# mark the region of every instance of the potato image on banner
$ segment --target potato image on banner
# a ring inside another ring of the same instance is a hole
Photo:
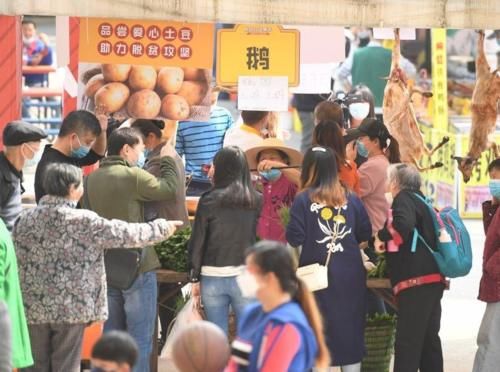
[[[105,80],[109,82],[124,82],[128,79],[131,68],[131,65],[125,64],[102,64],[102,72]]]
[[[188,104],[186,100],[181,96],[172,94],[168,94],[162,99],[161,110],[161,115],[171,120],[184,120],[188,118],[190,113],[190,109]]]
[[[104,79],[103,74],[97,74],[90,78],[87,83],[85,89],[85,95],[90,98],[94,98],[95,95],[98,90],[106,84],[106,83]]]
[[[199,105],[202,101],[206,95],[208,90],[208,85],[206,82],[184,81],[182,84],[181,89],[176,93],[185,98],[189,106],[195,105]]]
[[[205,73],[203,69],[187,67],[183,68],[184,76],[184,80],[193,81],[201,81],[205,80]]]
[[[127,103],[127,111],[129,115],[133,118],[137,118],[152,119],[158,116],[160,112],[161,104],[161,100],[157,93],[151,90],[143,89],[132,94],[129,99]]]
[[[128,78],[128,84],[131,89],[135,91],[143,89],[148,89],[153,90],[156,84],[157,74],[155,67],[149,66],[135,65],[131,67],[131,69]]]
[[[106,83],[103,87],[99,88],[95,94],[94,99],[96,107],[103,106],[106,112],[113,113],[119,111],[125,104],[130,95],[130,90],[125,84],[117,82],[110,83]]]
[[[161,93],[171,94],[172,93],[177,93],[180,89],[182,85],[184,78],[184,73],[182,68],[176,67],[163,67],[158,74],[157,82],[157,86]]]

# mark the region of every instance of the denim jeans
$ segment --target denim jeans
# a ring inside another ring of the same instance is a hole
[[[133,372],[150,372],[150,358],[152,350],[152,339],[155,327],[155,323],[157,318],[157,285],[156,272],[152,271],[146,273],[140,274],[129,289],[124,290],[108,287],[108,301],[109,317],[104,326],[104,332],[115,330],[123,330],[128,332],[134,339],[137,343],[139,348],[139,358]]]
[[[231,306],[238,320],[241,315],[243,310],[246,305],[254,300],[243,297],[237,284],[235,276],[229,277],[215,277],[201,275],[201,297],[207,319],[221,328],[227,336],[228,332],[229,306]]]
[[[477,338],[478,349],[476,353],[473,368],[473,372],[483,372],[498,371],[500,363],[500,302],[496,302],[492,303],[488,303],[480,326]]]

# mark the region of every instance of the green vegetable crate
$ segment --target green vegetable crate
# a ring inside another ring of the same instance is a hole
[[[390,364],[394,349],[395,334],[396,326],[396,316],[385,314],[376,314],[372,317],[367,319],[367,322],[365,330],[365,341],[367,354],[366,355],[362,362],[362,372],[389,372]]]

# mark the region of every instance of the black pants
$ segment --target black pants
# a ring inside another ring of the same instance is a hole
[[[438,283],[414,287],[404,290],[398,294],[398,319],[396,332],[394,372],[427,372],[443,372],[443,360],[441,342],[439,335],[441,315],[441,300],[444,288],[443,284]]]

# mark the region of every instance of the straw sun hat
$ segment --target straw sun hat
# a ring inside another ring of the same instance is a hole
[[[258,164],[257,159],[259,153],[265,150],[277,150],[281,151],[286,154],[289,158],[290,162],[289,166],[301,166],[303,158],[303,155],[298,151],[285,145],[283,141],[279,139],[275,138],[267,138],[258,146],[249,149],[245,152],[250,169],[256,169]]]

